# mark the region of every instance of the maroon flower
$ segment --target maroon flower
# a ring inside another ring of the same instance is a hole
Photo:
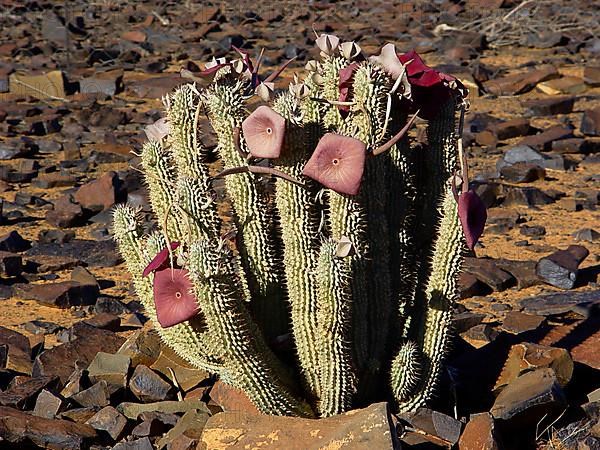
[[[343,194],[354,195],[358,193],[364,169],[366,153],[366,145],[358,139],[327,132],[320,140],[315,150],[303,170],[303,174],[313,179],[328,188]]]
[[[169,258],[170,252],[175,250],[180,246],[180,242],[171,242],[169,246],[170,250],[166,247],[157,254],[143,271],[143,277],[147,276],[151,273],[159,269],[165,268],[166,265]]]
[[[254,112],[243,121],[242,126],[243,134],[251,154],[256,157],[261,158],[278,158],[284,141],[285,129],[285,119],[279,114],[269,107],[264,105],[258,107]]]
[[[350,89],[352,85],[354,73],[358,67],[358,63],[352,63],[339,71],[339,84],[338,84],[340,93],[338,100],[341,102],[346,102],[348,98]],[[348,111],[350,108],[346,105],[339,105],[338,108],[343,111]]]
[[[460,194],[458,198],[458,213],[461,224],[468,248],[472,250],[482,234],[484,229],[487,218],[487,213],[485,205],[479,196],[474,191],[470,190]]]
[[[193,286],[189,279],[187,270],[166,268],[155,272],[153,288],[155,308],[158,322],[164,328],[178,324],[188,320],[196,315],[198,311],[198,306],[195,297],[191,292]]]
[[[442,104],[453,95],[453,85],[456,85],[459,89],[464,89],[459,81],[454,77],[437,71],[427,66],[419,55],[413,50],[403,55],[397,55],[402,64],[407,64],[406,69],[408,80],[411,86],[411,94],[413,103],[415,109],[420,109],[420,116],[429,120],[436,117]]]

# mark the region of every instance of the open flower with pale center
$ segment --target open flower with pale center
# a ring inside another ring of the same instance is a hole
[[[155,272],[154,276],[153,289],[155,307],[158,322],[164,328],[173,326],[188,320],[195,316],[198,312],[198,305],[195,297],[192,293],[193,284],[189,279],[188,271],[184,269],[177,269],[167,268]]]
[[[328,188],[342,194],[356,195],[359,191],[365,164],[366,152],[366,145],[361,141],[354,138],[332,133],[327,133],[320,140],[315,150],[303,170],[303,174],[313,179]]]
[[[460,194],[458,198],[458,213],[461,224],[468,248],[472,250],[482,234],[484,229],[487,218],[487,213],[485,205],[479,196],[474,191],[470,190]]]
[[[250,153],[255,157],[260,158],[278,158],[283,145],[285,133],[285,119],[279,114],[269,107],[264,105],[259,107],[243,121],[242,126],[243,134]]]

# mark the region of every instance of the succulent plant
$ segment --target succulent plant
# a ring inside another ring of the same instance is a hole
[[[154,230],[145,231],[142,213],[128,204],[114,209],[114,234],[132,277],[135,290],[163,341],[189,362],[219,376],[225,382],[243,390],[260,411],[270,414],[326,417],[387,396],[403,412],[425,406],[435,394],[449,344],[453,304],[457,296],[457,279],[466,245],[472,249],[483,230],[486,210],[477,195],[468,188],[466,160],[460,142],[460,126],[466,105],[464,88],[456,79],[427,67],[415,52],[399,56],[391,43],[383,47],[380,55],[365,58],[359,45],[325,34],[316,38],[321,60],[308,62],[302,79],[297,73],[286,90],[273,92],[274,80],[287,64],[262,81],[257,72],[261,61],[253,62],[246,51],[237,49],[239,60],[213,60],[200,75],[213,78],[208,83],[184,84],[164,99],[166,117],[146,132],[151,140],[145,144],[140,158],[154,217]],[[203,146],[199,117],[206,114],[218,140],[215,149]],[[427,132],[427,144],[416,145],[407,134],[418,116]]]

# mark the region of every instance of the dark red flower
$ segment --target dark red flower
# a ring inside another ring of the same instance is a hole
[[[170,250],[166,247],[157,254],[143,271],[143,277],[147,276],[151,273],[157,270],[165,267],[169,258],[170,251],[174,251],[176,249],[180,246],[180,242],[170,242]]]
[[[164,328],[172,326],[181,323],[190,319],[196,315],[198,311],[198,307],[195,296],[192,293],[193,285],[189,279],[187,270],[167,268],[156,272],[154,277],[153,288],[155,308],[158,322]]]
[[[458,198],[458,213],[461,224],[468,248],[473,249],[483,232],[487,218],[487,213],[485,205],[479,196],[474,191],[470,190],[460,194]]]
[[[453,94],[454,88],[450,85],[455,84],[462,89],[462,84],[454,77],[435,70],[426,65],[420,56],[413,50],[403,55],[397,55],[402,64],[407,64],[406,69],[407,78],[411,86],[411,95],[415,110],[420,109],[419,116],[429,120],[436,117],[440,110],[440,106]]]

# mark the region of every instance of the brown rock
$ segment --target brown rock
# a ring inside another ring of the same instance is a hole
[[[517,118],[506,121],[498,123],[493,126],[495,132],[498,140],[503,140],[510,139],[515,137],[524,136],[528,134],[530,129],[530,123],[529,119],[525,118]]]
[[[402,442],[417,448],[429,442],[442,447],[451,448],[458,442],[460,435],[462,426],[461,422],[445,414],[426,408],[420,408],[415,412],[402,414],[398,416],[410,424],[412,430],[405,433],[402,437]]]
[[[502,325],[502,329],[513,334],[519,334],[528,331],[536,330],[544,321],[544,317],[540,316],[527,314],[516,311],[511,311],[506,315]]]
[[[0,326],[0,345],[6,346],[8,350],[4,363],[0,368],[7,369],[20,373],[31,375],[32,371],[31,349],[29,340],[23,335],[17,332]]]
[[[73,328],[73,334],[77,337],[73,341],[57,346],[45,351],[35,359],[33,367],[33,376],[45,375],[50,376],[59,376],[63,384],[67,381],[74,370],[77,364],[84,367],[88,366],[98,351],[112,352],[116,352],[123,343],[125,339],[112,332],[98,329],[82,324],[76,324]]]
[[[97,430],[106,432],[115,442],[123,432],[125,427],[127,424],[127,419],[112,406],[106,406],[99,411],[85,423]]]
[[[488,413],[477,414],[472,415],[463,432],[458,443],[458,450],[498,450],[500,447],[496,435],[494,420],[492,416]]]
[[[564,154],[587,153],[588,142],[584,139],[580,138],[568,138],[557,140],[552,142],[551,147],[552,151],[557,153]]]
[[[583,116],[580,128],[581,132],[585,135],[594,136],[600,136],[600,108],[596,108],[594,109],[586,110]]]
[[[319,420],[289,417],[258,415],[241,412],[223,412],[210,417],[204,427],[199,448],[205,450],[218,448],[222,449],[247,448],[259,447],[265,450],[285,449],[290,450],[304,450],[308,448],[333,448],[343,442],[344,447],[350,449],[391,449],[400,447],[395,440],[395,431],[390,430],[390,417],[385,403],[376,403],[366,408]]]
[[[592,86],[600,86],[600,67],[585,66],[584,71],[584,81],[588,84]]]
[[[164,375],[167,379],[171,379],[171,369],[174,373],[179,385],[183,391],[188,391],[210,377],[208,372],[195,368],[173,352],[175,351],[164,345],[158,358],[150,368]]]
[[[553,66],[545,66],[532,71],[525,72],[494,79],[489,81],[484,84],[486,91],[496,95],[518,95],[529,91],[535,87],[540,82],[554,78],[559,76],[557,69]]]
[[[59,228],[68,228],[82,224],[84,217],[83,211],[80,205],[76,203],[71,195],[67,195],[60,198],[54,202],[54,208],[46,213],[46,220],[49,224]]]
[[[561,114],[568,114],[572,112],[575,100],[575,97],[571,96],[558,96],[549,98],[525,100],[521,104],[533,114],[539,116],[547,116]]]
[[[20,376],[13,379],[6,390],[0,393],[0,405],[4,406],[8,406],[20,409],[28,409],[34,405],[36,396],[45,388],[49,386],[55,386],[58,380],[54,377],[39,377],[33,378],[24,376]]]
[[[157,448],[162,448],[171,444],[173,440],[174,440],[180,436],[184,435],[193,439],[200,440],[204,427],[210,416],[210,415],[205,412],[193,410],[187,412],[178,420],[177,424],[162,437],[157,443]]]
[[[210,392],[210,398],[225,411],[242,411],[251,414],[261,414],[256,407],[244,392],[218,380],[214,385]]]
[[[536,164],[521,162],[511,165],[504,166],[500,169],[500,173],[505,180],[514,183],[527,183],[546,178],[546,173],[544,169]]]
[[[101,380],[90,387],[74,394],[69,397],[83,407],[92,408],[103,407],[109,405],[110,401],[110,395],[107,382],[103,380]]]
[[[511,274],[517,281],[517,289],[523,289],[543,283],[538,277],[536,273],[536,261],[519,261],[513,260],[501,259],[496,261],[496,265],[503,270]]]
[[[144,365],[140,364],[136,368],[130,379],[129,386],[130,391],[140,400],[145,403],[166,400],[172,390],[172,386],[153,371]]]
[[[95,415],[98,410],[98,407],[88,407],[84,408],[74,408],[64,412],[60,413],[60,418],[68,419],[69,421],[83,424],[88,420]]]
[[[540,151],[546,151],[550,150],[553,142],[559,140],[570,138],[573,136],[573,131],[570,127],[566,127],[561,125],[557,125],[547,129],[540,133],[535,135],[527,136],[520,141],[518,145],[526,145]]]
[[[568,77],[564,77],[543,82],[537,85],[537,89],[546,94],[550,95],[571,94],[573,95],[583,93],[587,88],[587,87],[583,79],[576,77]]]
[[[83,208],[94,211],[100,211],[105,210],[111,207],[117,202],[119,183],[118,175],[114,171],[109,171],[99,178],[80,187],[74,197],[75,201],[79,203]]]
[[[116,315],[108,313],[100,313],[95,315],[91,318],[84,321],[87,324],[96,328],[98,328],[113,331],[118,331],[121,327],[121,318]]]
[[[53,419],[58,413],[62,405],[62,400],[47,390],[45,389],[40,392],[37,398],[34,410],[33,415],[49,419]]]
[[[498,267],[493,259],[477,258],[466,257],[464,264],[464,271],[472,274],[482,282],[489,286],[495,291],[503,291],[514,285],[515,281],[511,275]]]
[[[140,98],[161,98],[165,95],[170,93],[174,89],[179,86],[188,82],[188,80],[179,76],[165,76],[159,77],[149,78],[145,80],[133,82],[127,85],[126,90],[130,92],[133,95]]]
[[[32,185],[38,188],[42,189],[46,189],[58,187],[70,187],[76,184],[76,180],[73,176],[61,174],[59,171],[54,173],[44,174],[37,177],[33,180]]]
[[[118,351],[117,353],[131,357],[131,366],[135,368],[139,364],[143,364],[150,367],[159,357],[161,350],[161,341],[158,334],[147,329],[137,331],[131,335]]]
[[[567,350],[559,348],[546,346],[530,343],[523,343],[512,346],[502,371],[495,384],[494,391],[499,391],[505,386],[525,373],[534,370],[544,368],[550,368],[554,371],[558,383],[563,387],[567,385],[571,379],[574,367],[573,362]]]
[[[143,31],[137,30],[131,30],[133,31],[129,31],[122,34],[121,37],[125,40],[137,43],[142,43],[146,41],[146,35]]]
[[[95,356],[88,368],[88,376],[92,382],[97,382],[103,380],[107,382],[111,394],[122,388],[125,388],[130,364],[130,358],[124,355],[108,353],[99,351]]]
[[[546,368],[525,373],[514,380],[503,389],[496,399],[490,411],[493,417],[498,420],[509,421],[512,429],[526,428],[539,422],[543,417],[552,415],[563,409],[565,402],[565,396],[557,381],[554,369]]]
[[[583,321],[578,321],[568,325],[554,326],[539,343],[545,345],[561,347],[568,349],[573,360],[591,367],[600,371],[600,352],[597,351],[600,346],[600,317],[596,316],[592,316]]]
[[[139,403],[124,402],[118,405],[117,409],[126,417],[129,419],[136,420],[144,413],[150,412],[170,414],[177,413],[182,413],[193,410],[198,410],[206,413],[210,413],[210,411],[205,403],[198,399],[187,399],[180,401],[165,401],[145,404]]]
[[[87,447],[92,439],[96,437],[96,433],[93,427],[64,420],[54,420],[38,417],[6,407],[0,407],[0,437],[7,442],[21,447],[26,446],[29,441],[40,447],[56,450],[78,450]]]

